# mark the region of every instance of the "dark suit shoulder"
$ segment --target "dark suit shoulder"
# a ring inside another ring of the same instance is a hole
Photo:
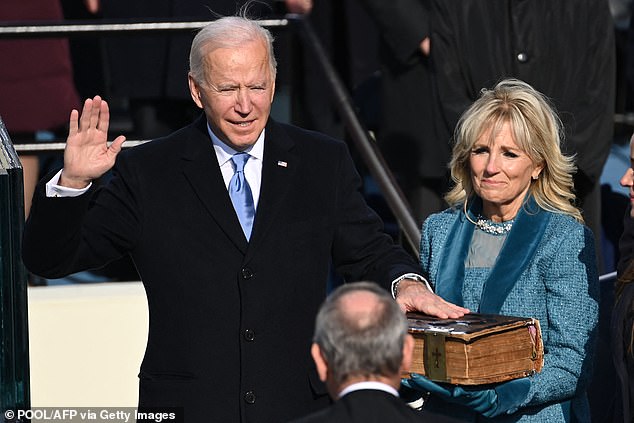
[[[421,423],[421,418],[419,414],[404,403],[401,399],[383,391],[366,389],[349,393],[329,407],[295,421],[292,423],[383,423],[387,422],[394,423]]]
[[[342,141],[320,132],[302,128],[294,125],[284,123],[280,123],[270,119],[266,127],[267,137],[271,136],[276,138],[285,137],[292,141],[297,141],[301,140],[301,144],[315,144],[322,148],[326,148],[330,147],[335,148],[345,148],[346,144]]]
[[[294,135],[299,135],[303,137],[310,137],[321,141],[339,144],[344,142],[328,135],[320,132],[303,128],[293,125],[289,124],[279,123],[280,127],[284,128],[289,134]]]
[[[154,139],[137,146],[124,150],[120,155],[126,160],[142,160],[145,165],[149,160],[160,158],[157,163],[162,163],[166,160],[188,157],[194,158],[205,150],[209,152],[213,151],[213,145],[207,131],[206,120],[203,114],[200,117],[190,124],[163,137]]]

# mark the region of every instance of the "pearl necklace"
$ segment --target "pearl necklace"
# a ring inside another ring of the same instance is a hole
[[[515,219],[509,221],[503,222],[495,222],[482,218],[484,217],[479,216],[476,225],[478,228],[487,233],[495,235],[503,235],[508,233],[512,228]]]

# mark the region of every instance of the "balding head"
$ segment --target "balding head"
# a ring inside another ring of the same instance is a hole
[[[382,313],[385,306],[380,300],[379,296],[375,293],[367,290],[355,289],[342,295],[339,299],[339,304],[341,316],[345,319],[350,326],[362,330],[376,325],[377,319]]]
[[[402,366],[404,345],[407,334],[407,321],[399,306],[387,292],[376,284],[367,282],[358,282],[343,285],[333,292],[326,300],[317,315],[315,333],[313,340],[318,347],[321,356],[327,365],[329,384],[336,386],[341,386],[351,379],[378,380],[376,379],[400,377],[400,370]]]

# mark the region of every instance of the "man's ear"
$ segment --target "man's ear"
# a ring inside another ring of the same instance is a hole
[[[272,104],[274,100],[276,86],[275,81],[274,79],[273,82],[271,93],[270,103]]]
[[[401,364],[401,374],[410,372],[413,357],[414,343],[414,338],[410,334],[406,334],[404,341],[403,350],[403,356]]]
[[[315,363],[319,378],[323,382],[327,380],[328,367],[327,363],[321,352],[319,345],[314,342],[311,347],[311,355]]]
[[[191,96],[196,105],[200,108],[203,109],[203,107],[200,88],[198,84],[194,79],[191,74],[190,72],[188,75],[188,82]]]

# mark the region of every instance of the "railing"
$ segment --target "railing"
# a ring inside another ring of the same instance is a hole
[[[363,125],[356,113],[349,94],[330,61],[312,27],[309,22],[303,19],[293,19],[292,22],[297,24],[305,44],[315,56],[325,75],[333,92],[338,111],[344,123],[370,171],[377,183],[387,203],[402,229],[403,235],[413,251],[418,251],[420,243],[420,229],[412,213],[411,209],[377,147],[376,143],[372,141],[367,130]]]
[[[630,112],[626,113],[616,113],[614,116],[614,123],[617,124],[622,124],[634,127],[634,113]]]
[[[617,272],[615,271],[611,272],[600,276],[598,281],[602,283],[615,282],[617,277]]]
[[[72,24],[65,22],[42,23],[42,21],[32,22],[28,21],[20,22],[0,22],[0,39],[23,38],[64,37],[83,35],[97,35],[131,33],[178,32],[197,30],[206,25],[209,21],[194,21],[182,22],[178,21],[152,22],[133,22],[125,20],[109,21],[104,20],[98,24],[78,21]],[[288,25],[288,19],[267,19],[258,21],[261,25],[270,28],[282,28]]]

